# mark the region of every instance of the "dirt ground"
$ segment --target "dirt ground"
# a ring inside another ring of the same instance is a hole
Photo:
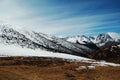
[[[102,67],[98,66],[94,69],[88,70],[90,69],[84,70],[75,70],[80,66],[87,66],[91,64],[79,62],[72,62],[64,61],[60,59],[54,58],[29,58],[13,57],[11,58],[6,58],[4,59],[0,58],[0,80],[120,80],[120,67],[113,67],[109,66],[105,67],[106,66]]]

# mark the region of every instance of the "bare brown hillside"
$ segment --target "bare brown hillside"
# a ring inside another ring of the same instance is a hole
[[[17,57],[12,57],[10,58],[0,58],[0,80],[120,80],[120,67],[101,67],[99,66],[94,69],[90,70],[89,69],[85,70],[75,70],[80,66],[86,66],[91,64],[79,62],[69,62],[64,60],[64,61],[60,59],[54,58],[38,58],[33,57],[29,58]]]

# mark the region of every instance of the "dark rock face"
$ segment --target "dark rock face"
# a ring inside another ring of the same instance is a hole
[[[118,46],[111,46],[109,47],[108,47],[102,50],[97,52],[97,53],[90,54],[89,57],[95,59],[100,60],[104,60],[110,62],[119,63],[120,65],[120,47]]]

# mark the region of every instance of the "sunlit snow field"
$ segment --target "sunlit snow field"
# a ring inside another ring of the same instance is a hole
[[[33,49],[23,48],[19,46],[15,45],[8,45],[0,43],[0,48],[1,46],[0,51],[0,53],[1,57],[5,56],[9,56],[7,57],[12,56],[23,56],[28,57],[32,56],[41,57],[47,57],[58,58],[67,59],[71,61],[79,61],[83,62],[92,63],[92,65],[99,66],[108,66],[106,65],[113,66],[120,66],[120,64],[109,63],[104,61],[98,61],[91,59],[86,58],[78,56],[70,55],[71,54],[60,53],[56,53],[48,51],[46,51],[39,49],[34,49],[36,50]]]

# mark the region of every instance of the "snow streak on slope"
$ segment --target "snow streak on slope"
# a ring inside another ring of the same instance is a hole
[[[26,37],[37,43],[41,44],[50,48],[54,48],[54,49],[58,47],[60,48],[58,49],[62,49],[62,51],[66,50],[79,53],[83,53],[90,52],[90,49],[88,47],[81,45],[71,43],[66,41],[54,36],[48,35],[42,33],[30,32],[26,32],[26,34],[24,34]]]
[[[1,46],[0,51],[0,57],[3,56],[3,57],[6,56],[24,56],[27,57],[32,56],[36,57],[34,56],[41,57],[47,57],[58,58],[67,59],[71,61],[78,61],[76,62],[80,61],[81,62],[92,63],[92,65],[99,66],[120,66],[119,64],[110,63],[102,61],[103,62],[99,62],[95,60],[82,57],[78,56],[71,55],[62,53],[56,53],[48,51],[38,49],[34,50],[26,48],[22,48],[19,46],[13,45],[9,45],[1,44],[0,42],[0,48]]]
[[[19,46],[15,45],[8,45],[0,43],[0,55],[3,56],[32,56],[47,57],[55,57],[59,58],[70,59],[83,60],[84,61],[85,60],[90,61],[88,60],[94,61],[94,60],[82,57],[71,55],[63,53],[57,53],[56,51],[56,53],[48,51],[38,49],[34,50],[33,49],[23,48]]]
[[[0,26],[0,42],[3,43],[11,45],[12,44],[18,45],[22,47],[25,47],[33,49],[41,49],[48,50],[54,52],[59,52],[78,55],[83,55],[83,54],[91,52],[91,48],[90,50],[87,46],[82,45],[74,44],[61,39],[54,36],[47,35],[42,33],[38,33],[33,31],[17,31],[11,28],[9,28],[5,26]]]

